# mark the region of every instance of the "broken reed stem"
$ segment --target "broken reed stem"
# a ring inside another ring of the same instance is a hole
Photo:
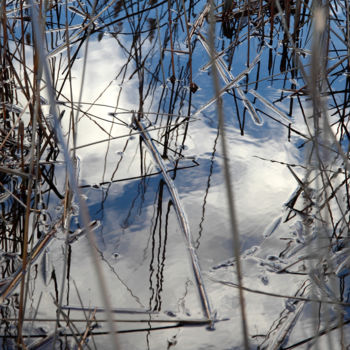
[[[208,297],[205,289],[197,255],[192,243],[192,237],[188,221],[177,191],[175,184],[168,174],[166,166],[163,160],[142,122],[137,120],[134,114],[133,119],[133,123],[140,132],[147,147],[151,153],[155,161],[162,172],[162,174],[172,198],[174,207],[178,218],[179,223],[187,242],[193,269],[202,303],[205,316],[210,320],[212,320],[212,313]]]
[[[220,96],[220,91],[217,68],[214,63],[215,49],[215,24],[216,24],[214,12],[214,1],[210,0],[209,42],[210,52],[211,50],[213,84],[215,95],[215,100],[217,100],[217,107],[219,130],[222,137],[221,143],[222,147],[222,154],[224,165],[224,177],[229,208],[229,212],[232,235],[233,235],[233,248],[236,261],[236,269],[239,292],[240,309],[243,337],[243,341],[245,350],[249,350],[249,338],[245,304],[243,289],[243,279],[240,256],[240,243],[238,227],[236,216],[234,201],[231,175],[230,170],[227,145],[226,143],[224,119],[222,104],[221,100],[219,100]]]

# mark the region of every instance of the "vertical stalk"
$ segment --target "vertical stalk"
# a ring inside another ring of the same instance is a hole
[[[189,68],[190,76],[189,80],[190,84],[190,89],[193,89],[192,74],[192,51],[190,34],[186,12],[184,0],[181,0],[184,13],[185,24],[187,37],[188,44],[189,58],[188,65],[189,63]]]
[[[22,268],[23,272],[21,280],[20,291],[19,313],[18,320],[18,333],[17,344],[20,348],[23,344],[22,334],[23,320],[25,313],[25,289],[26,285],[25,281],[28,255],[28,236],[30,217],[31,199],[33,183],[33,175],[35,156],[36,131],[40,102],[40,88],[42,69],[38,61],[38,55],[35,51],[34,56],[34,63],[35,61],[34,70],[35,77],[34,94],[35,95],[34,102],[34,112],[32,120],[32,124],[31,157],[29,172],[29,178],[27,182],[27,194],[25,218],[23,235],[22,256]],[[34,39],[36,43],[38,39],[35,35]]]
[[[224,163],[224,174],[229,211],[231,229],[233,237],[233,248],[236,261],[236,269],[239,293],[240,308],[242,331],[243,335],[244,349],[249,350],[248,328],[246,316],[245,303],[243,291],[242,274],[240,256],[240,244],[238,227],[234,202],[234,192],[232,186],[232,180],[228,156],[228,149],[226,141],[222,103],[219,94],[220,91],[218,75],[216,64],[214,63],[215,55],[214,45],[215,31],[214,0],[210,0],[210,16],[209,43],[211,55],[213,84],[217,102],[217,111],[219,119],[219,130],[221,137],[222,154]]]
[[[175,76],[175,67],[174,58],[174,54],[173,50],[174,50],[172,34],[172,23],[171,8],[171,4],[170,0],[168,0],[168,8],[169,26],[169,31],[171,50],[171,58],[172,72],[173,74],[170,80],[173,85],[175,82],[176,77]]]

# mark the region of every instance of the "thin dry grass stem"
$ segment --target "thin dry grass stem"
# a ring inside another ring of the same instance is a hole
[[[78,349],[81,350],[82,350],[84,346],[87,342],[87,337],[88,337],[90,332],[91,332],[93,328],[92,326],[92,322],[96,321],[95,314],[96,314],[96,310],[94,310],[91,315],[87,325],[86,328],[86,329],[78,346]]]
[[[142,133],[138,131],[139,132],[132,132],[128,134],[114,137],[110,137],[110,138],[97,141],[82,145],[78,146],[75,148],[76,150],[94,145],[107,142],[114,140],[125,138],[129,138],[132,136],[140,135]],[[196,120],[191,118],[191,120],[185,120],[179,123],[173,124],[169,124],[168,126],[154,127],[149,130],[153,131],[166,129],[170,127],[171,128],[175,128],[181,125],[191,123],[195,121]]]
[[[257,294],[274,297],[278,298],[295,300],[314,303],[322,303],[330,305],[335,305],[339,306],[346,307],[350,306],[350,303],[343,302],[336,300],[330,300],[322,298],[307,297],[303,297],[295,295],[285,295],[262,290],[260,289],[256,289],[245,287],[243,286],[244,291],[251,293]],[[209,278],[213,281],[224,285],[236,288],[239,288],[238,284],[228,281],[216,280],[215,278],[207,277]],[[309,282],[308,288],[311,289],[311,282]],[[318,255],[314,255],[315,258]]]
[[[246,65],[249,66],[250,62],[250,45],[251,47],[250,40],[251,36],[250,31],[250,11],[250,1],[252,0],[245,0],[247,9],[248,24],[247,27],[247,42],[248,40],[247,47],[247,61]]]
[[[163,49],[161,41],[160,29],[159,18],[158,10],[156,7],[156,13],[157,31],[157,36],[159,48],[160,56],[160,62],[161,70],[162,74],[163,86],[166,86],[166,81],[164,69],[163,60]]]
[[[138,319],[122,318],[118,317],[118,318],[113,319],[113,322],[120,323],[171,323],[180,324],[184,326],[197,326],[208,325],[212,322],[207,319],[200,319],[192,318],[188,319],[184,318],[176,318],[172,317],[166,318],[155,318],[149,319],[151,318],[144,319],[136,318]],[[23,322],[45,322],[54,323],[58,321],[54,318],[46,318],[34,317],[32,318],[26,317]],[[73,323],[85,323],[87,322],[86,318],[79,318],[69,317]],[[109,321],[103,318],[97,318],[95,315],[95,320],[97,324],[102,323],[108,323]],[[18,318],[4,317],[3,320],[9,322],[15,322]],[[228,319],[216,319],[215,322],[223,322]],[[89,309],[93,311],[93,308]]]
[[[171,51],[171,59],[172,77],[170,78],[171,84],[172,82],[173,86],[176,80],[175,68],[174,53],[173,37],[172,30],[172,23],[171,6],[171,2],[170,0],[166,0],[168,1],[168,12],[169,30],[170,43]]]
[[[76,311],[81,311],[85,313],[95,311],[99,313],[100,312],[105,312],[105,309],[100,307],[95,306],[93,307],[87,307],[83,306],[82,301],[80,297],[80,294],[75,282],[74,283],[75,287],[81,306],[79,306],[69,305],[61,307],[65,310]],[[113,308],[111,311],[114,313],[118,314],[122,314],[147,315],[159,315],[159,312],[157,311],[145,309],[131,308]]]
[[[219,128],[221,136],[222,155],[224,162],[224,175],[230,220],[231,231],[233,236],[233,248],[236,261],[236,270],[239,289],[239,297],[241,321],[244,349],[249,350],[249,337],[243,288],[243,280],[240,256],[240,242],[233,195],[232,181],[228,158],[228,154],[225,133],[225,123],[222,106],[222,102],[220,100],[220,90],[217,71],[216,64],[212,64],[212,70],[213,84],[215,95],[215,99],[217,102],[217,110],[219,122]],[[215,53],[215,43],[214,45],[215,31],[214,2],[210,0],[210,15],[209,44],[212,60],[214,59]]]

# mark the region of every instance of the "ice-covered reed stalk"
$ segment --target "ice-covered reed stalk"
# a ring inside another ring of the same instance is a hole
[[[316,187],[315,214],[315,222],[314,226],[317,249],[319,255],[316,263],[309,262],[309,275],[312,282],[311,296],[319,295],[319,290],[323,288],[325,275],[320,274],[320,265],[326,261],[331,268],[330,260],[329,249],[322,244],[329,237],[329,219],[328,210],[321,210],[321,203],[323,200],[327,201],[329,194],[328,186],[323,179],[328,177],[325,170],[330,159],[329,149],[330,143],[329,130],[332,134],[328,122],[327,109],[325,103],[325,94],[327,86],[326,81],[327,77],[326,70],[328,60],[329,30],[328,16],[329,8],[328,1],[318,0],[313,2],[312,13],[313,17],[313,33],[311,63],[311,69],[309,83],[309,89],[313,104],[313,122],[312,153],[308,158],[308,173],[316,172],[315,187]],[[312,303],[313,312],[314,331],[317,335],[319,327],[318,315],[319,309],[319,304]],[[328,312],[325,312],[325,320],[326,328],[330,328],[330,317]],[[332,342],[332,334],[329,334],[327,338],[329,349],[334,348]],[[322,300],[326,294],[321,292]],[[318,336],[315,340],[317,348]]]
[[[232,179],[229,162],[227,145],[225,135],[225,123],[222,105],[220,98],[220,91],[218,75],[216,64],[214,64],[215,54],[215,39],[215,30],[214,1],[210,0],[210,11],[209,46],[211,55],[213,84],[215,96],[217,103],[217,108],[216,110],[218,115],[219,129],[221,136],[221,140],[223,163],[223,167],[229,211],[231,230],[233,238],[233,248],[236,261],[236,269],[239,292],[240,310],[244,347],[247,350],[249,349],[249,335],[246,315],[244,295],[242,286],[243,284],[243,280],[240,257],[240,241],[234,201],[234,191],[232,185]]]

